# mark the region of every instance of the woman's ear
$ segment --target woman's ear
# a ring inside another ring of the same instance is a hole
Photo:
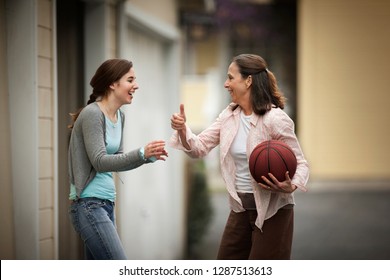
[[[251,86],[252,82],[252,77],[250,74],[246,79],[245,83],[246,83],[247,88],[249,88]]]
[[[108,87],[112,90],[116,89],[115,88],[116,82],[115,82],[113,83]]]

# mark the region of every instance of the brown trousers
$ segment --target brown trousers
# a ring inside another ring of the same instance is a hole
[[[293,235],[294,211],[291,207],[280,208],[275,215],[265,221],[263,227],[263,232],[254,224],[257,217],[257,210],[248,210],[238,213],[231,211],[227,221],[221,242],[218,254],[217,259],[232,259],[236,260],[243,259],[264,259],[275,260],[290,259]]]

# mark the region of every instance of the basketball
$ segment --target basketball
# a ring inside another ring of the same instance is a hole
[[[250,172],[252,176],[256,182],[266,184],[261,177],[264,176],[272,182],[268,174],[269,173],[273,174],[279,182],[285,181],[286,176],[285,175],[286,171],[289,171],[289,177],[292,178],[296,171],[297,165],[297,161],[294,153],[290,147],[285,143],[281,141],[277,140],[269,140],[261,143],[255,147],[250,156],[249,161],[249,166]]]

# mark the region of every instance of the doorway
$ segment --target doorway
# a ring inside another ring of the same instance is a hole
[[[76,111],[84,105],[84,39],[84,3],[79,0],[70,0],[66,1],[57,1],[57,45],[58,105],[58,180],[58,205],[59,249],[59,259],[83,259],[83,245],[81,240],[74,230],[68,218],[68,203],[69,188],[67,154],[70,135],[70,131],[67,127],[71,121],[69,113]]]

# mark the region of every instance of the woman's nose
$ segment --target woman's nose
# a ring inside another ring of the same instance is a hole
[[[228,80],[226,80],[224,84],[224,87],[227,88],[228,86]]]

